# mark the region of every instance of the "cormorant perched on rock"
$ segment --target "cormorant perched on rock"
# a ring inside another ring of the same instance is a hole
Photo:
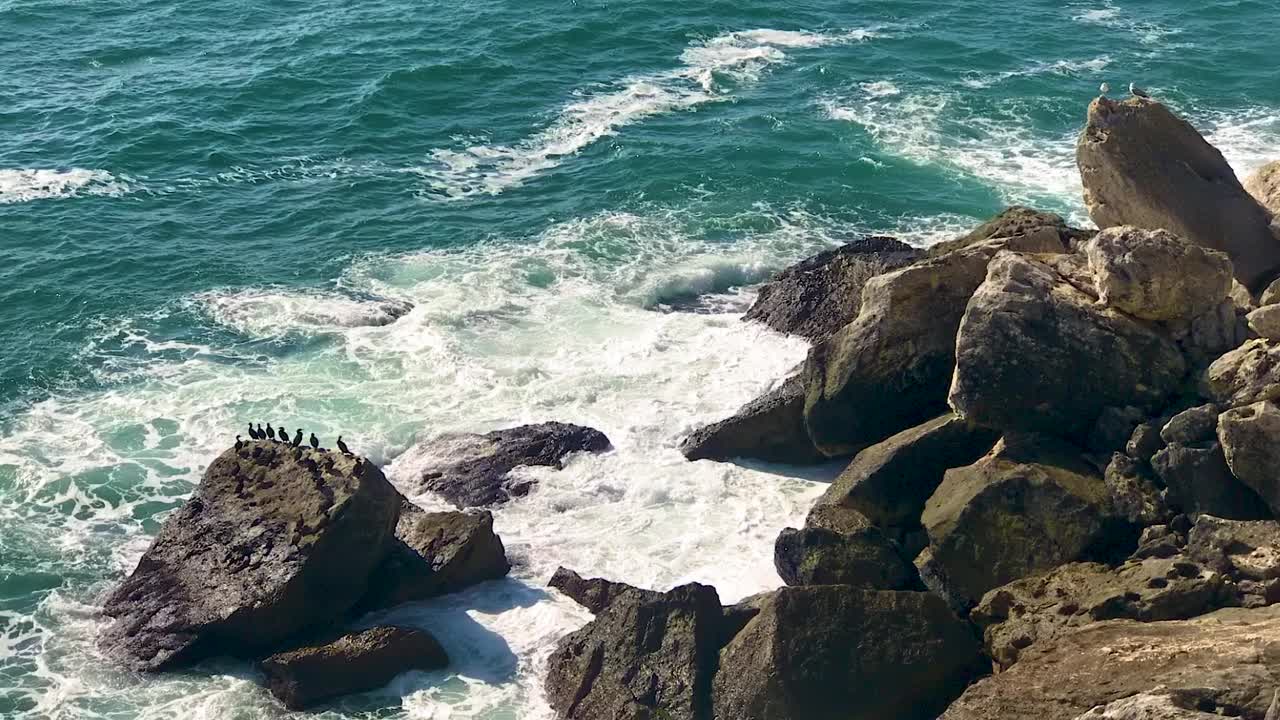
[[[319,441],[315,434],[311,432],[309,439],[309,443],[313,449],[319,449]]]
[[[1141,98],[1150,99],[1151,96],[1144,89],[1137,87],[1134,83],[1130,83],[1129,89],[1132,95]]]
[[[257,428],[257,439],[260,440],[266,439],[266,434],[262,427],[261,423],[258,423]]]
[[[272,440],[276,440],[276,432],[274,428],[268,422],[266,429],[267,437]]]
[[[338,436],[336,443],[336,445],[341,453],[348,456],[352,455],[347,445],[342,441],[342,436]]]
[[[243,446],[243,442],[240,435],[237,435],[235,439],[235,445],[234,447],[236,451],[240,451]]]
[[[298,428],[294,437],[291,444],[295,447],[299,447],[303,440],[303,430],[300,428]]]
[[[353,464],[352,473],[354,475],[360,474],[362,467],[363,463],[363,459],[357,458]]]
[[[255,440],[259,439],[258,433],[254,428],[252,423],[248,423],[248,431],[251,439]]]
[[[289,439],[287,431],[283,423],[278,430],[278,436],[280,441],[287,444],[289,443]]]

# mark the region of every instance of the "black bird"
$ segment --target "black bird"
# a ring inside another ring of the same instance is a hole
[[[338,436],[336,443],[336,445],[341,453],[348,456],[352,454],[348,447],[342,439],[342,436]]]
[[[255,440],[259,439],[257,432],[254,428],[252,423],[248,423],[248,431],[251,439]]]
[[[276,432],[274,428],[268,423],[266,429],[267,437],[272,440],[276,440]]]
[[[278,436],[280,441],[287,444],[289,443],[289,439],[287,431],[283,424],[278,430]]]
[[[319,441],[315,434],[311,432],[309,439],[309,443],[313,449],[319,449]]]
[[[303,430],[300,428],[298,428],[294,437],[292,441],[292,446],[296,447],[300,446],[303,440]]]
[[[235,441],[235,450],[238,451],[243,447],[243,442],[240,435],[237,435]]]
[[[258,423],[257,427],[256,436],[258,440],[266,439],[266,434],[262,427],[261,423]]]

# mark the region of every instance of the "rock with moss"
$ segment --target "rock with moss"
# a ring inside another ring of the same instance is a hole
[[[803,529],[785,528],[775,541],[774,558],[775,567],[785,583],[792,586],[837,584],[869,589],[897,590],[904,589],[922,589],[915,568],[903,555],[901,549],[878,528],[858,516],[856,511],[834,506],[820,507],[823,511],[810,513]]]

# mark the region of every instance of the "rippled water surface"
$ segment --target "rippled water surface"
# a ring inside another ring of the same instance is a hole
[[[1118,89],[1135,80],[1191,119],[1242,173],[1280,155],[1280,89],[1274,63],[1280,16],[1273,1],[1024,2],[1005,7],[970,0],[837,2],[433,2],[293,3],[0,0],[0,718],[266,718],[288,716],[257,685],[250,665],[219,660],[191,673],[146,677],[115,671],[94,647],[101,593],[132,567],[165,515],[189,494],[204,466],[249,419],[342,434],[399,480],[414,476],[413,442],[444,431],[477,430],[550,419],[592,424],[613,438],[615,452],[573,460],[563,472],[537,471],[539,489],[495,514],[516,567],[510,579],[378,617],[435,631],[455,661],[447,672],[405,674],[391,687],[325,708],[325,717],[546,718],[539,677],[556,639],[588,619],[582,609],[541,589],[557,564],[659,588],[695,579],[715,584],[726,602],[778,584],[770,556],[777,529],[800,520],[822,484],[775,468],[684,462],[675,446],[688,429],[732,411],[804,357],[804,344],[738,321],[758,282],[793,260],[864,232],[890,232],[924,245],[1018,201],[1084,220],[1072,149],[1086,104],[1104,79]]]

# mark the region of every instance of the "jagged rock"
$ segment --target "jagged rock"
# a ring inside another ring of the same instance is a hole
[[[458,511],[429,513],[406,500],[402,500],[402,508],[395,532],[396,542],[370,578],[368,592],[360,604],[363,609],[370,610],[456,592],[478,583],[504,577],[510,570],[503,543],[493,529],[493,517],[489,511],[473,512]]]
[[[270,691],[290,709],[300,710],[337,696],[375,689],[386,684],[399,674],[412,670],[434,670],[446,667],[449,661],[446,653],[433,636],[424,631],[395,627],[381,626],[362,631],[349,633],[329,642],[310,645],[270,656],[260,663]]]
[[[1141,560],[1149,558],[1171,558],[1181,554],[1187,540],[1185,533],[1181,533],[1173,528],[1173,522],[1169,524],[1158,524],[1144,528],[1140,536],[1137,550],[1131,555],[1130,560]]]
[[[1209,366],[1202,380],[1201,394],[1225,407],[1233,407],[1251,404],[1259,401],[1280,399],[1280,345],[1261,339],[1249,341],[1220,357]]]
[[[400,510],[399,497],[378,468],[363,459],[260,440],[223,453],[210,464],[191,499],[169,517],[131,575],[107,597],[103,612],[116,620],[103,635],[103,644],[131,668],[145,670],[170,669],[218,654],[249,655],[272,651],[302,634],[338,619],[360,599],[371,572],[388,551]]]
[[[548,699],[560,718],[571,720],[595,720],[599,718],[669,718],[673,720],[697,720],[707,716],[712,677],[716,668],[716,655],[722,635],[723,613],[714,588],[694,583],[653,595],[625,592],[616,597],[593,621],[560,640],[551,656],[545,686]]]
[[[560,566],[554,573],[548,584],[591,612],[598,615],[623,593],[639,593],[654,597],[661,596],[659,592],[639,588],[625,583],[599,578],[584,578],[573,570]]]
[[[1271,233],[1268,213],[1243,188],[1222,155],[1189,124],[1157,102],[1137,97],[1118,102],[1101,96],[1089,106],[1087,125],[1077,144],[1077,162],[1082,176],[1085,204],[1094,223],[1102,229],[1125,225],[1149,229],[1166,229],[1191,243],[1227,253],[1239,281],[1252,289],[1270,280],[1280,265],[1280,242]]]
[[[1214,439],[1218,422],[1218,408],[1212,404],[1205,404],[1187,409],[1174,415],[1161,429],[1160,436],[1165,444],[1173,443],[1192,444],[1210,441]]]
[[[1280,161],[1273,161],[1260,168],[1244,181],[1243,187],[1265,208],[1274,215],[1280,215]]]
[[[784,528],[775,542],[774,563],[780,577],[787,585],[846,585],[867,589],[899,590],[920,588],[919,579],[914,566],[903,557],[898,547],[877,528],[868,524],[854,529],[808,526],[802,529]]]
[[[1126,618],[1145,622],[1190,618],[1227,605],[1233,596],[1220,573],[1180,558],[1149,558],[1125,563],[1115,570],[1097,563],[1075,563],[1062,566],[1042,575],[1022,579],[988,592],[970,614],[970,620],[982,629],[987,652],[1002,669],[1009,669],[1027,647],[1047,645],[1068,629],[1103,620]]]
[[[1233,579],[1266,582],[1280,579],[1280,524],[1273,520],[1257,521],[1235,521],[1202,514],[1197,519],[1189,534],[1185,552],[1187,556]]]
[[[1158,407],[1178,388],[1187,366],[1177,346],[1157,331],[1112,309],[1099,306],[1093,298],[1069,283],[1045,262],[1005,251],[991,261],[986,279],[969,301],[956,338],[956,366],[948,400],[958,415],[977,424],[1009,430],[1043,432],[1083,440],[1104,408],[1131,405],[1148,412]]]
[[[1096,232],[1069,227],[1061,216],[1021,206],[1013,206],[1003,211],[974,230],[959,238],[937,243],[929,247],[926,252],[928,257],[937,257],[989,239],[1022,236],[1047,228],[1056,232],[1065,251],[1073,251],[1078,244],[1088,240]]]
[[[940,599],[928,593],[861,590],[845,586],[781,587],[763,606],[760,612],[723,650],[714,683],[713,702],[715,720],[922,720],[932,717],[962,690],[979,665],[978,645],[967,627],[955,618]]]
[[[955,359],[956,331],[966,302],[985,277],[987,263],[1000,250],[1006,248],[1027,252],[1063,252],[1058,232],[1051,228],[1042,228],[1024,236],[987,240],[870,279],[864,288],[861,312],[852,323],[811,349],[804,368],[806,389],[805,422],[815,446],[829,457],[848,455],[945,412],[946,393]]]
[[[1160,435],[1161,429],[1168,419],[1161,419],[1154,422],[1147,422],[1139,424],[1134,430],[1125,446],[1125,452],[1129,457],[1142,462],[1149,462],[1152,456],[1165,445]]]
[[[1114,453],[1104,472],[1104,480],[1110,500],[1109,514],[1140,526],[1148,526],[1167,521],[1171,514],[1159,489],[1144,464],[1122,453]]]
[[[724,606],[723,611],[722,629],[719,647],[724,647],[753,619],[759,614],[761,610],[772,598],[774,592],[766,592],[750,596],[732,605]]]
[[[1104,229],[1083,246],[1100,302],[1135,317],[1156,322],[1193,318],[1215,308],[1230,292],[1232,280],[1232,264],[1225,254],[1189,243],[1165,230],[1146,230],[1134,227],[1123,226]]]
[[[1222,446],[1227,464],[1232,474],[1261,497],[1274,514],[1280,515],[1280,409],[1273,402],[1265,401],[1229,410],[1221,415],[1217,427],[1217,436]]]
[[[1261,307],[1250,312],[1247,317],[1248,327],[1261,337],[1273,341],[1280,340],[1280,305],[1272,304]]]
[[[823,339],[848,324],[859,312],[863,285],[872,277],[914,262],[923,255],[921,251],[891,237],[868,236],[808,258],[783,270],[761,288],[755,302],[744,316],[744,320],[761,322],[774,330],[815,340]]]
[[[1188,446],[1177,443],[1170,444],[1152,457],[1151,465],[1168,489],[1167,500],[1170,506],[1189,514],[1205,513],[1233,519],[1258,519],[1270,516],[1264,502],[1250,489],[1231,474],[1220,444],[1216,441],[1200,446]]]
[[[930,538],[929,555],[920,568],[923,581],[957,608],[969,608],[989,590],[1012,581],[1080,558],[1103,540],[1107,526],[1108,493],[1102,478],[1082,459],[1077,449],[1047,436],[1005,436],[989,454],[972,465],[947,471],[943,482],[928,502],[921,518]]]
[[[787,379],[779,386],[744,406],[731,417],[696,430],[683,441],[680,450],[691,461],[706,459],[722,461],[737,458],[749,458],[772,462],[801,465],[819,463],[827,458],[813,446],[804,423],[805,390],[802,378],[797,375]]]
[[[919,529],[919,518],[928,499],[942,481],[943,474],[947,469],[971,464],[986,453],[998,439],[998,432],[978,427],[947,413],[915,427],[903,431],[861,451],[822,496],[818,505],[836,505],[848,507],[858,511],[880,528]]]
[[[611,447],[609,439],[602,433],[591,428],[556,422],[550,422],[495,431],[484,434],[445,434],[410,451],[423,461],[420,488],[435,493],[460,508],[497,504],[528,493],[532,486],[531,481],[509,482],[508,474],[519,466],[547,466],[559,469],[565,456],[580,452],[603,452]]]
[[[1256,720],[1262,720],[1280,683],[1280,664],[1276,659],[1276,638],[1280,636],[1280,606],[1249,610],[1229,608],[1188,620],[1143,623],[1130,620],[1116,620],[1092,624],[1064,635],[1046,647],[1028,649],[1011,669],[976,682],[942,715],[940,720],[1074,720],[1092,709],[1138,694],[1156,692],[1174,698],[1178,706]]]

